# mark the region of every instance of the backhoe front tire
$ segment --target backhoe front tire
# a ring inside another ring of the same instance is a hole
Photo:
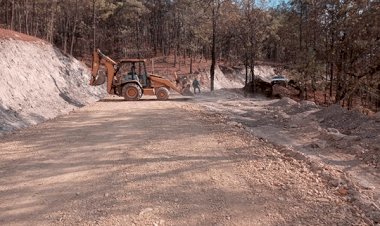
[[[130,101],[135,101],[139,100],[142,96],[142,90],[137,84],[133,83],[129,83],[125,85],[124,85],[122,89],[122,93],[125,100]]]
[[[169,90],[165,87],[161,87],[156,90],[156,95],[158,100],[167,100],[169,97]]]

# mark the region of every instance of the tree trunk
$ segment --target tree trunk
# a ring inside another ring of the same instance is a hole
[[[303,4],[301,1],[300,8],[300,13],[299,24],[300,22],[299,27],[299,49],[302,50],[302,39],[303,41],[302,33],[303,29],[302,25],[303,21],[302,22],[303,14]]]
[[[139,22],[137,19],[135,24],[136,28],[136,44],[138,53],[138,57],[140,60],[141,56],[140,43],[140,33]]]
[[[248,82],[248,56],[249,55],[245,54],[245,60],[244,64],[245,68],[245,86],[247,86]]]
[[[189,55],[190,59],[190,74],[194,73],[193,72],[193,55],[191,49],[190,52],[190,57]]]
[[[172,66],[176,67],[177,65],[177,61],[178,49],[178,45],[176,45],[174,51],[174,65]]]
[[[215,1],[217,1],[218,6],[219,4],[219,0],[215,0],[213,1],[212,16],[212,40],[211,59],[210,78],[210,91],[214,91],[214,80],[215,76],[216,58],[216,40],[217,18],[217,11],[219,7],[215,5]]]
[[[93,16],[93,52],[95,52],[96,48],[96,9],[95,11],[96,7],[96,0],[93,0],[93,8],[92,12]]]
[[[186,61],[187,57],[186,59],[187,50],[185,48],[183,54],[184,65],[186,68]]]
[[[25,18],[25,30],[26,34],[30,35],[29,34],[29,21],[28,17],[29,17],[28,0],[25,0],[24,3],[25,12],[24,10]]]
[[[51,4],[51,10],[50,19],[48,25],[49,23],[47,34],[47,41],[50,41],[48,42],[53,43],[54,39],[54,29],[55,19],[55,15],[57,11],[58,5],[57,0],[53,0]]]
[[[250,65],[250,68],[252,80],[252,90],[254,94],[256,91],[256,81],[255,79],[254,66],[255,68],[254,64],[253,59]]]
[[[5,3],[5,15],[4,13],[5,19],[6,27],[9,28],[9,0],[6,0]]]
[[[66,18],[64,20],[63,36],[63,49],[64,53],[67,53],[67,47],[68,37],[68,33],[69,19],[67,15]]]
[[[179,47],[178,49],[178,55],[177,53],[178,57],[177,55],[178,59],[179,57],[178,62],[179,70],[181,70],[181,64],[182,66],[181,61],[180,57],[181,59],[180,53],[181,49]]]
[[[70,50],[70,55],[73,55],[74,44],[75,40],[77,24],[78,8],[78,0],[76,0],[75,3],[75,11],[73,24],[73,28],[71,37]]]
[[[32,12],[31,21],[31,29],[32,29],[31,33],[35,36],[39,35],[38,34],[38,25],[39,21],[36,15],[37,15],[36,10],[36,0],[33,0]]]
[[[13,30],[14,30],[14,22],[15,6],[15,0],[12,0],[11,5],[12,5],[11,8],[11,14],[10,29]]]

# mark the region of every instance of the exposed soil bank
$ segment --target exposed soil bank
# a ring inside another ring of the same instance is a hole
[[[104,96],[105,89],[101,87],[90,87],[88,82],[90,74],[87,66],[78,61],[73,57],[65,55],[59,50],[51,45],[41,40],[14,32],[0,29],[0,134],[14,129],[18,129],[44,121],[69,112],[75,109],[96,101],[100,98]]]

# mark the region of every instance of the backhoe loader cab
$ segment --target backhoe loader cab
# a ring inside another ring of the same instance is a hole
[[[127,100],[139,100],[144,95],[155,95],[160,100],[168,100],[171,88],[182,95],[186,94],[187,95],[191,93],[188,87],[177,87],[174,83],[167,79],[157,75],[147,73],[145,61],[144,59],[123,59],[117,62],[105,55],[98,49],[93,55],[92,72],[92,77],[90,83],[90,85],[96,86],[104,84],[107,80],[107,93],[122,96]],[[105,66],[107,76],[103,73],[99,73],[99,68],[101,64]]]
[[[132,59],[128,60],[128,59],[124,60],[121,60],[118,65],[118,68],[116,72],[116,79],[121,79],[121,83],[127,83],[133,81],[140,83],[140,86],[144,88],[148,87],[148,78],[147,80],[148,75],[146,69],[145,61],[136,59],[136,60]]]

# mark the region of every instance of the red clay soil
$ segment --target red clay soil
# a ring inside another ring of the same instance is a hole
[[[26,41],[31,42],[39,42],[44,41],[36,37],[30,36],[25,34],[10,30],[0,28],[0,39],[10,39]]]

